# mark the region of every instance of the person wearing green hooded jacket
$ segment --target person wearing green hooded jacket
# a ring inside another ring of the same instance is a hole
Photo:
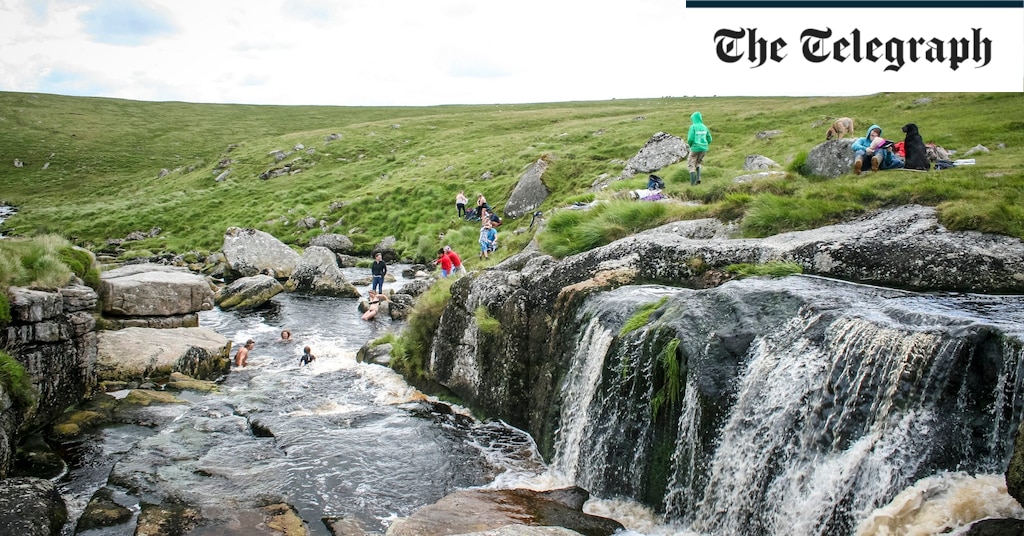
[[[882,128],[876,124],[872,124],[868,129],[865,137],[856,139],[850,146],[854,153],[853,173],[859,175],[868,165],[873,172],[881,170],[904,168],[904,163],[893,151],[888,149],[889,144],[882,136]]]
[[[702,115],[698,110],[691,115],[691,119],[692,123],[688,130],[687,141],[690,147],[690,151],[688,161],[688,167],[690,175],[690,181],[691,185],[701,184],[701,168],[704,157],[712,140],[712,136],[710,131],[703,122]]]

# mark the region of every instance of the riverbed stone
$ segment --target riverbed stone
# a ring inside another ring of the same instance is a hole
[[[102,380],[118,380],[141,379],[153,376],[167,376],[174,372],[180,372],[197,379],[214,379],[230,371],[229,355],[231,344],[225,337],[207,328],[177,328],[171,329],[127,328],[122,330],[99,332],[98,337],[98,356],[96,365],[97,373]]]
[[[250,228],[229,227],[225,233],[222,249],[232,278],[253,276],[257,274],[269,272],[273,277],[284,280],[291,276],[300,259],[300,255],[275,237],[266,232]]]
[[[77,533],[99,528],[116,526],[124,524],[131,520],[133,514],[131,510],[117,503],[114,499],[112,490],[106,487],[100,487],[93,495],[85,509],[75,525]]]
[[[437,502],[419,509],[410,516],[396,520],[387,531],[387,536],[424,536],[473,533],[500,529],[509,525],[522,526],[551,526],[564,527],[590,536],[610,535],[624,527],[615,520],[591,515],[566,505],[557,494],[522,489],[500,490],[481,490],[458,490]]]
[[[135,533],[138,536],[184,536],[196,527],[202,519],[199,509],[193,506],[173,503],[151,504],[142,503]]]
[[[336,255],[326,247],[318,246],[311,246],[306,249],[294,271],[285,285],[286,289],[316,295],[340,297],[360,297],[360,291],[348,281],[338,265]]]
[[[518,218],[540,207],[550,194],[549,190],[543,182],[543,176],[548,167],[548,162],[543,159],[537,159],[520,178],[503,209],[505,216],[509,218]]]
[[[258,307],[269,301],[272,297],[285,290],[284,286],[275,278],[268,275],[261,274],[237,279],[226,286],[218,290],[214,297],[218,306],[223,310],[240,309],[250,309]]]
[[[103,313],[107,315],[137,317],[161,317],[181,315],[212,309],[214,302],[213,292],[205,277],[180,267],[147,263],[124,266],[101,273],[99,296]]]
[[[28,477],[19,477],[0,480],[0,534],[15,536],[51,536],[59,534],[68,516],[66,505],[54,484],[48,480]]]

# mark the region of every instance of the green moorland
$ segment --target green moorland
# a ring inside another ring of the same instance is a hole
[[[709,216],[736,222],[747,236],[761,236],[840,221],[878,207],[914,203],[937,206],[945,226],[1024,236],[1024,94],[886,94],[856,97],[706,98],[658,98],[585,102],[404,107],[261,106],[139,102],[125,100],[0,92],[0,200],[20,209],[3,227],[5,234],[19,236],[54,234],[95,252],[104,249],[107,240],[160,227],[159,236],[125,243],[124,257],[219,250],[226,227],[257,227],[299,248],[324,230],[349,235],[363,254],[386,236],[396,236],[400,252],[420,260],[429,258],[444,241],[467,253],[475,251],[477,227],[457,219],[453,197],[462,188],[472,200],[479,191],[500,211],[523,172],[539,158],[551,163],[543,179],[552,193],[542,209],[548,224],[538,241],[554,255],[569,255],[672,220]],[[870,123],[882,124],[886,137],[902,139],[901,125],[917,122],[925,139],[962,154],[980,143],[992,152],[972,155],[978,164],[930,173],[891,171],[828,180],[799,174],[805,154],[822,140],[833,117],[853,116],[860,136]],[[589,189],[601,175],[616,176],[652,135],[662,131],[685,138],[691,112],[700,110],[714,137],[699,187],[690,187],[685,162],[661,170],[669,195],[685,203],[646,203],[614,200],[615,191],[645,187],[646,175],[615,183],[598,194]],[[791,171],[785,177],[735,184],[748,154],[766,155]],[[507,255],[533,237],[511,232],[530,223],[528,216],[504,224],[500,238]],[[570,203],[597,199],[613,200],[591,211],[556,210]],[[292,172],[266,179],[260,176],[287,165]],[[756,133],[775,129],[783,131],[771,139],[757,139]],[[309,216],[318,222],[312,230],[299,223]],[[278,162],[273,151],[291,153]]]

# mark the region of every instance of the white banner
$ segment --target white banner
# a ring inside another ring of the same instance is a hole
[[[984,8],[688,8],[684,9],[686,54],[685,70],[698,80],[687,79],[687,88],[696,88],[699,95],[856,95],[883,92],[985,91],[1024,92],[1024,9]],[[752,85],[747,91],[742,90],[740,84]]]

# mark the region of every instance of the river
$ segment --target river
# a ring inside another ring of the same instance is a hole
[[[865,521],[886,526],[903,514],[899,505],[926,503],[936,519],[907,518],[900,528],[930,535],[953,519],[1024,516],[1024,510],[1000,488],[1009,444],[1024,405],[1021,348],[1024,302],[1021,298],[905,293],[813,278],[737,282],[710,293],[656,286],[626,287],[594,297],[583,314],[578,349],[563,394],[572,402],[563,408],[557,451],[550,467],[543,462],[530,435],[501,422],[480,422],[459,408],[423,396],[387,367],[356,362],[355,353],[366,341],[400,330],[404,324],[386,319],[366,323],[359,318],[357,300],[278,294],[267,307],[247,312],[205,311],[199,323],[224,335],[238,348],[249,338],[256,342],[246,369],[233,369],[215,393],[185,392],[188,404],[155,407],[157,427],[121,426],[109,428],[70,449],[72,468],[60,489],[76,519],[96,489],[106,485],[119,503],[138,512],[140,503],[183,502],[201,507],[205,520],[190,536],[250,536],[262,518],[258,506],[281,502],[293,505],[314,536],[331,536],[324,519],[346,518],[368,533],[384,533],[391,522],[458,489],[475,487],[551,489],[577,484],[609,500],[591,499],[584,510],[623,522],[627,535],[743,535],[752,533],[809,535],[854,533],[853,527]],[[639,376],[642,344],[620,345],[620,353],[610,352],[612,336],[636,306],[669,297],[669,313],[639,332],[668,323],[697,326],[686,314],[721,301],[719,291],[748,304],[767,292],[808,294],[823,310],[803,306],[794,318],[755,341],[737,378],[736,399],[715,451],[704,453],[708,482],[684,478],[682,461],[699,457],[694,411],[684,410],[677,425],[680,431],[662,517],[628,498],[649,450],[650,415],[619,400],[627,382],[651,383]],[[972,451],[967,445],[971,433],[942,425],[957,420],[930,405],[934,397],[925,392],[921,402],[891,404],[887,393],[906,394],[905,372],[913,366],[957,371],[943,362],[976,352],[959,351],[979,335],[999,334],[1000,346],[986,348],[1003,370],[990,389],[997,394],[981,443],[992,445]],[[866,433],[838,442],[823,436],[861,424],[798,426],[813,419],[867,419]],[[135,523],[84,532],[84,536],[131,536]],[[951,433],[965,433],[965,439],[951,436],[945,465],[932,459],[933,450]],[[863,412],[846,409],[846,402],[878,396],[879,402]],[[310,367],[298,365],[305,344],[319,357]],[[368,269],[347,269],[350,279],[366,278]],[[835,384],[829,377],[864,377],[862,381]],[[293,342],[279,341],[283,329],[292,331]],[[896,507],[884,504],[904,488]],[[407,282],[402,277],[384,287],[395,289]],[[598,382],[601,371],[613,371],[612,379]],[[939,471],[918,470],[925,459]],[[877,383],[884,387],[840,393]],[[75,533],[70,522],[63,536]]]
[[[2,228],[3,223],[17,212],[16,208],[12,206],[0,203],[0,237],[1,239],[4,235]]]
[[[500,422],[479,422],[458,411],[450,414],[440,410],[386,366],[356,363],[355,352],[367,341],[399,329],[403,324],[389,320],[361,321],[356,299],[323,298],[284,293],[276,296],[268,307],[246,312],[207,311],[200,314],[200,324],[228,337],[237,349],[249,338],[256,342],[247,368],[234,368],[215,393],[184,392],[188,405],[163,406],[155,411],[172,413],[170,423],[155,429],[138,426],[111,427],[71,450],[73,466],[61,489],[74,519],[80,515],[95,489],[107,484],[118,502],[137,511],[139,502],[182,501],[201,506],[206,522],[188,534],[199,536],[249,535],[259,518],[255,506],[282,501],[294,506],[314,536],[331,534],[321,519],[338,517],[356,521],[368,533],[383,533],[393,518],[407,515],[457,489],[487,485],[506,472],[518,474],[543,472],[543,466],[530,436]],[[131,535],[133,525],[86,531],[89,536]],[[318,360],[302,368],[298,360],[307,344]],[[292,342],[280,341],[280,332],[286,328],[292,332]],[[349,269],[349,277],[360,277],[369,270]],[[385,285],[385,290],[405,283],[399,275],[399,281]],[[73,534],[73,522],[63,532]]]

